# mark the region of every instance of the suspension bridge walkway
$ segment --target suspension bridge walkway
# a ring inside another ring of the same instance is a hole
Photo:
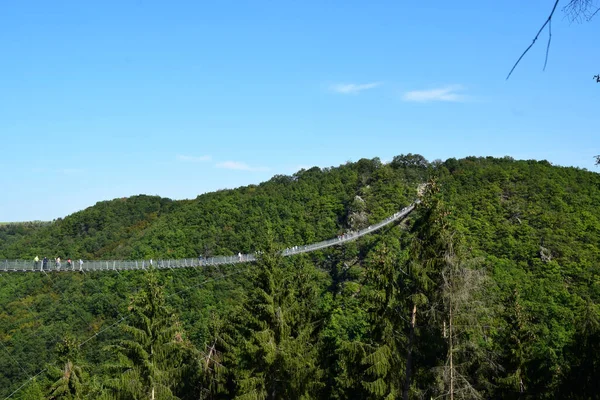
[[[142,260],[136,261],[108,260],[87,260],[80,264],[78,260],[74,260],[71,266],[67,267],[64,262],[59,269],[53,260],[44,267],[41,261],[36,263],[32,260],[8,260],[0,261],[0,279],[3,272],[12,273],[35,272],[79,272],[132,270],[154,268],[162,269],[173,268],[195,268],[205,266],[215,266],[255,262],[257,258],[257,253],[232,255],[205,258],[166,260]],[[420,200],[416,200],[415,202],[381,221],[358,231],[346,233],[335,238],[306,245],[292,246],[282,251],[283,256],[292,256],[298,254],[307,253],[342,244],[356,239],[379,230],[384,227],[404,219],[413,211]],[[10,399],[38,377],[46,372],[49,368],[43,368],[37,371],[29,371],[23,368],[15,354],[10,352],[10,346],[6,345],[0,340],[3,351],[8,357],[28,378],[11,392],[4,400]],[[117,326],[129,317],[121,315],[117,308],[113,305],[119,318],[114,322],[95,332],[77,345],[81,347],[105,332]],[[52,341],[47,343],[47,348],[50,348],[61,340],[62,334],[58,334]],[[54,288],[57,282],[51,277],[55,274],[44,274]],[[219,278],[205,280],[201,284],[232,275],[237,272],[232,272]],[[61,296],[67,303],[72,304],[64,292]],[[201,285],[193,285],[183,291],[196,288]],[[25,305],[29,312],[35,314],[29,306]],[[84,318],[78,313],[76,314],[85,322]],[[182,291],[175,293],[180,295]]]
[[[82,272],[120,270],[133,270],[155,268],[160,269],[189,268],[235,264],[252,262],[256,261],[257,253],[242,254],[237,255],[202,258],[143,260],[126,261],[122,260],[84,260],[82,264],[77,260],[73,260],[70,267],[64,259],[59,266],[55,261],[50,259],[44,267],[43,261],[35,262],[31,260],[5,260],[0,262],[0,272],[46,272],[50,271],[65,272]],[[375,224],[361,230],[348,232],[335,238],[306,245],[291,246],[282,251],[283,256],[291,256],[315,251],[349,242],[376,231],[390,224],[403,219],[409,215],[420,201],[418,200],[398,212]]]

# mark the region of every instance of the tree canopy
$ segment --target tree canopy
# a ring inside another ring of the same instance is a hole
[[[365,159],[332,168],[302,170],[291,176],[277,176],[265,183],[197,196],[195,200],[176,201],[143,195],[101,203],[52,223],[4,229],[0,242],[1,256],[32,258],[37,254],[95,258],[182,257],[235,254],[239,251],[262,251],[257,263],[196,269],[78,273],[18,274],[0,272],[0,396],[21,399],[199,399],[331,399],[429,398],[588,399],[597,394],[600,341],[600,175],[586,170],[553,166],[545,161],[471,157],[430,163],[419,155],[399,155],[389,163]],[[423,188],[421,203],[408,219],[347,244],[304,255],[281,258],[280,249],[335,236],[392,214],[416,199],[418,188]]]

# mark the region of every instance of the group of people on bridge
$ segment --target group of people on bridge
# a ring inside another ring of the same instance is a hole
[[[43,272],[46,271],[50,271],[51,269],[48,263],[48,258],[44,257],[41,261],[41,266],[40,263],[40,258],[36,255],[34,259],[34,270],[39,270]],[[61,259],[59,256],[54,259],[54,263],[55,271],[61,271]],[[75,264],[69,257],[66,262],[66,268],[68,269],[75,270]],[[82,259],[79,259],[79,269],[81,272],[84,263]]]

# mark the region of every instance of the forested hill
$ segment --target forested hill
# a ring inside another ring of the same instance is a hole
[[[175,201],[144,195],[104,202],[49,224],[23,230],[0,230],[0,257],[31,259],[35,256],[114,259],[198,257],[262,250],[257,263],[217,268],[86,273],[0,274],[0,399],[15,392],[14,399],[120,399],[149,398],[155,393],[157,399],[445,399],[597,399],[600,388],[600,174],[575,168],[556,167],[544,161],[516,161],[510,158],[470,158],[428,162],[422,156],[397,156],[389,163],[364,159],[334,168],[302,170],[291,176],[277,176],[265,183],[202,195],[193,200]],[[428,182],[419,204],[407,220],[347,244],[304,255],[282,258],[277,249],[324,239],[380,221],[415,200],[419,184]]]
[[[11,240],[0,236],[0,258],[17,259],[30,259],[34,257],[100,259],[182,258],[203,255],[228,255],[253,251],[262,246],[267,231],[279,243],[288,245],[312,242],[329,238],[350,228],[365,227],[394,213],[415,198],[417,183],[424,181],[427,175],[426,162],[420,155],[397,156],[393,162],[385,165],[378,159],[369,160],[365,159],[333,168],[302,170],[292,176],[276,176],[267,182],[231,190],[223,190],[198,196],[195,200],[173,201],[163,198],[142,195],[98,203],[94,206],[66,217],[17,240]]]

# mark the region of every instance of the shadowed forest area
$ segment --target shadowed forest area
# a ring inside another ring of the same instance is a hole
[[[50,223],[5,224],[0,226],[0,260],[42,257],[68,259],[143,259],[180,258],[262,252],[256,264],[168,270],[78,273],[0,273],[0,398],[27,399],[469,399],[591,399],[600,393],[600,175],[583,169],[558,167],[547,162],[486,157],[428,161],[418,154],[395,156],[391,162],[363,159],[336,167],[304,169],[291,176],[276,176],[264,183],[210,193],[183,201],[143,195],[103,202]],[[286,247],[323,240],[376,223],[416,200],[418,185],[428,183],[418,206],[408,219],[342,246],[284,259],[279,252]]]

